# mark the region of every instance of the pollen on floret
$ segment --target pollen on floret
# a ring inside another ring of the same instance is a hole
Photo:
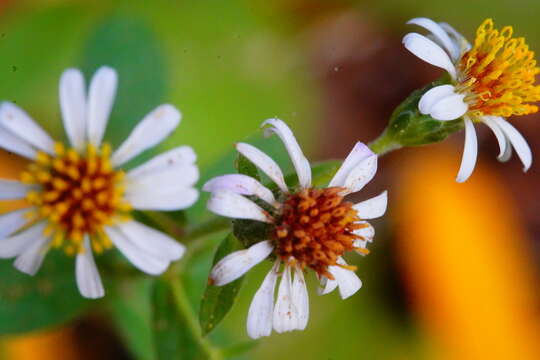
[[[38,185],[35,190],[28,192],[26,199],[29,203],[37,207],[37,214],[30,215],[34,221],[45,218],[50,222],[45,231],[47,236],[52,236],[52,247],[61,248],[69,255],[84,252],[83,242],[86,236],[90,237],[92,248],[98,253],[112,247],[112,243],[104,231],[104,227],[118,221],[128,220],[128,213],[131,209],[131,205],[123,200],[123,194],[125,189],[123,171],[114,171],[109,158],[111,151],[107,144],[98,149],[92,145],[88,145],[86,152],[80,153],[73,149],[66,149],[62,143],[55,143],[55,156],[39,152],[35,162],[29,165],[26,170],[21,173],[21,179],[25,184]]]
[[[351,202],[344,201],[340,193],[345,189],[338,187],[323,189],[304,189],[295,194],[288,195],[283,204],[281,214],[276,222],[276,227],[273,235],[276,243],[276,254],[285,262],[293,261],[303,268],[309,267],[321,275],[334,279],[328,270],[328,266],[338,266],[353,270],[354,266],[338,264],[338,258],[348,251],[357,250],[354,244],[356,239],[362,239],[353,232],[367,225],[359,223],[360,219]]]
[[[462,56],[458,69],[458,81],[457,90],[466,95],[465,100],[469,105],[469,113],[474,117],[485,115],[508,117],[512,115],[524,115],[538,112],[538,106],[532,103],[540,101],[540,86],[535,85],[536,77],[540,70],[534,57],[534,52],[530,50],[523,37],[513,38],[513,27],[507,26],[499,30],[495,29],[493,19],[487,19],[478,27],[473,47]]]

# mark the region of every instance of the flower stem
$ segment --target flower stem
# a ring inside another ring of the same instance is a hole
[[[189,330],[193,337],[197,342],[199,346],[204,353],[206,359],[213,360],[222,360],[223,358],[221,352],[210,343],[207,339],[202,337],[199,325],[181,282],[180,277],[174,276],[167,279],[170,285],[178,312],[184,319],[187,325],[187,330]]]
[[[402,147],[399,143],[396,142],[389,136],[387,131],[385,130],[378,138],[369,143],[369,148],[375,153],[381,156],[391,151],[398,149]]]

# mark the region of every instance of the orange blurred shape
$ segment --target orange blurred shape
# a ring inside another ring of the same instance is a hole
[[[81,355],[76,348],[76,337],[72,330],[68,328],[59,328],[61,329],[52,330],[44,332],[40,332],[16,337],[11,337],[4,340],[3,347],[3,351],[6,360],[72,360],[81,359]]]
[[[23,158],[11,153],[5,152],[7,151],[0,150],[0,179],[4,179],[17,180],[21,172],[24,170],[28,163],[28,161]],[[22,200],[17,201],[0,201],[0,214],[20,208],[27,204]]]
[[[504,186],[490,170],[480,164],[466,184],[458,184],[454,181],[461,157],[452,149],[432,146],[429,150],[417,149],[415,158],[402,166],[391,199],[395,212],[398,253],[412,293],[414,305],[426,328],[437,341],[435,359],[515,359],[524,360],[540,359],[540,333],[538,305],[538,290],[531,259],[528,253],[528,240],[520,220],[518,207],[509,196],[510,189]]]

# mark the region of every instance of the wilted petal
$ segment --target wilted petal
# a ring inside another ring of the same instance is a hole
[[[274,305],[274,298],[275,286],[279,270],[280,260],[276,260],[273,267],[268,273],[259,289],[257,291],[251,303],[248,314],[247,325],[247,331],[249,336],[253,339],[271,335],[272,329],[272,325]]]
[[[307,188],[311,186],[311,168],[309,162],[304,155],[294,135],[289,127],[282,120],[275,118],[269,119],[263,122],[262,126],[271,125],[266,129],[266,133],[273,133],[277,134],[284,144],[295,169],[296,170],[300,186]]]
[[[367,158],[371,156],[375,155],[369,148],[368,146],[361,142],[357,142],[352,150],[347,157],[330,182],[328,186],[329,187],[344,186],[346,180],[351,171],[360,163]]]
[[[215,192],[221,190],[228,190],[243,195],[254,195],[260,198],[270,204],[274,203],[275,199],[273,193],[267,188],[255,179],[246,175],[238,174],[229,174],[227,175],[219,176],[210,180],[203,186],[203,190],[209,192]]]
[[[210,282],[216,286],[221,286],[229,283],[241,277],[254,266],[256,265],[268,257],[274,248],[270,240],[259,242],[247,249],[236,251],[226,256],[217,263],[213,268],[210,275]]]
[[[371,219],[383,216],[386,211],[387,205],[387,191],[385,191],[377,196],[367,200],[359,203],[352,207],[357,211],[359,217],[363,219]]]
[[[285,265],[285,267],[279,287],[277,301],[274,309],[273,320],[273,326],[275,331],[279,333],[291,331],[295,330],[299,328],[298,310],[297,310],[293,301],[293,297],[291,275],[291,269],[289,265]]]
[[[228,190],[218,190],[220,191],[213,192],[207,204],[207,208],[211,211],[219,215],[231,218],[240,219],[249,219],[269,223],[273,222],[269,214],[252,201],[241,195]]]

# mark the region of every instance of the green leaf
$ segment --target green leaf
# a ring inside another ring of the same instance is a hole
[[[239,291],[243,283],[243,276],[241,278],[226,285],[222,286],[215,286],[208,284],[202,297],[199,314],[199,320],[203,335],[210,333],[223,319],[230,310],[236,299]],[[215,254],[213,261],[213,265],[227,255],[233,252],[244,248],[243,244],[232,234],[229,234],[220,244]]]
[[[75,263],[74,258],[70,257],[59,251],[51,251],[46,257],[43,265],[38,274],[33,277],[22,273],[14,268],[11,261],[1,261],[0,266],[0,320],[0,334],[10,334],[23,333],[63,323],[72,319],[88,307],[90,303],[79,294],[75,281]]]
[[[164,279],[158,279],[154,286],[152,297],[154,313],[153,316],[153,322],[154,338],[157,356],[158,360],[169,360],[173,359],[182,360],[204,360],[212,358],[213,351],[205,341],[198,336],[199,330],[192,320],[192,310],[186,297],[179,284],[173,284],[168,282]]]
[[[134,126],[148,113],[163,102],[168,88],[165,60],[161,47],[154,34],[146,23],[133,17],[111,16],[98,25],[87,41],[82,57],[82,68],[88,79],[100,67],[105,65],[113,67],[118,71],[119,79],[117,95],[107,128],[106,140],[117,146],[129,133]]]
[[[392,115],[388,126],[381,137],[372,144],[372,148],[376,153],[381,153],[379,144],[385,144],[390,148],[395,148],[401,146],[418,146],[442,141],[455,132],[463,129],[463,121],[459,119],[451,121],[442,121],[436,120],[428,115],[421,114],[418,108],[418,104],[422,96],[430,89],[436,86],[444,84],[448,81],[444,78],[429,85],[422,89],[415,91],[396,108]],[[383,149],[382,153],[386,152]]]

